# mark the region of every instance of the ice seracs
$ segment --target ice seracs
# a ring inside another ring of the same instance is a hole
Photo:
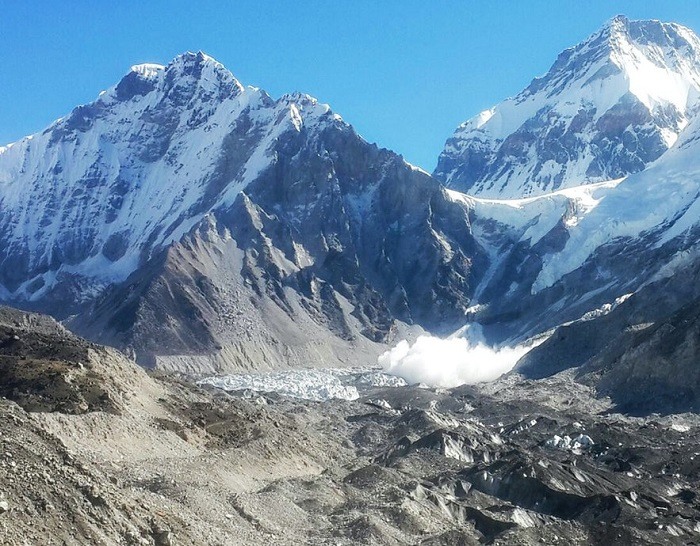
[[[406,386],[405,382],[396,381],[395,377],[386,374],[376,369],[350,368],[343,369],[290,370],[272,373],[243,374],[208,377],[199,381],[200,385],[210,385],[227,391],[234,392],[250,390],[254,392],[273,393],[288,397],[316,401],[325,401],[333,399],[355,400],[360,397],[358,389],[365,390],[374,387],[395,387]],[[393,410],[385,399],[367,400],[368,403],[387,410]]]
[[[154,78],[160,73],[165,70],[165,66],[160,64],[152,63],[143,63],[141,64],[134,65],[131,67],[131,71],[136,73],[141,76],[145,78]]]
[[[550,448],[558,449],[564,451],[570,451],[575,454],[579,455],[589,450],[596,444],[588,435],[580,434],[572,438],[568,435],[561,436],[555,435],[550,439],[546,441],[545,445]]]

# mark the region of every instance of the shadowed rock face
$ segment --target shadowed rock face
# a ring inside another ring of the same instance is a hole
[[[698,353],[698,305],[700,298],[698,287],[698,263],[678,271],[676,275],[650,284],[604,315],[581,319],[557,328],[550,338],[524,356],[518,363],[516,370],[527,378],[542,379],[572,368],[581,382],[595,385],[600,396],[609,396],[621,411],[643,414],[654,412],[668,413],[699,410],[700,404]]]
[[[75,329],[98,340],[132,350],[142,363],[155,365],[154,355],[214,354],[230,345],[239,326],[223,323],[221,317],[233,313],[233,322],[251,318],[237,315],[236,307],[252,304],[260,308],[269,303],[276,309],[250,328],[275,332],[275,315],[282,321],[308,321],[313,331],[304,335],[322,339],[330,335],[347,343],[386,342],[392,337],[396,320],[449,330],[458,327],[488,260],[471,234],[467,210],[448,199],[440,185],[427,175],[406,165],[397,155],[364,142],[349,128],[333,127],[318,133],[307,131],[285,133],[276,143],[273,163],[239,195],[229,208],[214,211],[178,243],[154,258],[122,284],[112,287],[92,309],[70,323]]]
[[[671,412],[700,410],[700,346],[700,300],[695,300],[671,316],[627,336],[626,343],[614,351],[609,350],[593,359],[589,367],[601,374],[599,388],[602,394],[611,396],[622,410],[635,413],[644,413],[650,410]]]
[[[285,250],[287,259],[300,265],[301,258],[293,249],[303,248],[310,264],[284,281],[292,285],[311,281],[309,275],[332,286],[335,291],[352,301],[355,293],[370,300],[355,307],[359,316],[373,313],[371,300],[381,298],[384,307],[400,320],[434,326],[442,321],[453,322],[462,316],[487,263],[486,255],[472,236],[468,217],[463,208],[447,199],[443,189],[430,177],[409,167],[395,154],[366,144],[350,128],[340,131],[328,130],[317,137],[294,133],[282,144],[278,154],[279,162],[246,190],[246,205],[253,215],[267,219],[262,230],[276,248]],[[245,237],[255,237],[231,225],[232,235],[246,249]],[[262,270],[272,264],[260,263]]]

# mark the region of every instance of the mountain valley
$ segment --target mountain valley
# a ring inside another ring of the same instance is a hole
[[[685,544],[700,532],[700,513],[697,502],[700,463],[695,440],[700,418],[694,413],[634,418],[614,411],[610,399],[596,399],[592,390],[565,373],[537,381],[509,377],[498,382],[447,390],[356,381],[358,398],[310,401],[241,389],[230,393],[158,373],[150,376],[116,351],[82,341],[47,318],[2,308],[0,312],[0,363],[13,382],[0,401],[0,535],[6,544],[360,544],[532,544],[566,542],[572,544]]]

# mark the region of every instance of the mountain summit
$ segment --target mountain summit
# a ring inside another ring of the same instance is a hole
[[[561,53],[546,75],[535,79],[519,94],[478,115],[461,125],[447,142],[434,174],[451,188],[488,198],[515,198],[539,195],[559,189],[618,178],[641,170],[671,147],[698,106],[700,86],[700,39],[690,30],[678,24],[655,21],[632,21],[618,15],[585,41]]]
[[[193,370],[340,363],[364,349],[370,362],[396,331],[396,320],[428,326],[461,321],[486,256],[473,239],[465,207],[450,199],[437,181],[396,154],[367,143],[329,107],[300,92],[273,99],[261,89],[242,86],[223,65],[201,52],[181,54],[166,66],[143,64],[134,66],[118,84],[41,132],[0,150],[0,300],[49,312],[62,319],[72,314],[71,327],[93,339],[125,349],[144,363]]]
[[[211,210],[232,204],[239,192],[273,160],[272,144],[284,131],[298,131],[305,123],[346,125],[325,106],[307,96],[273,101],[263,90],[242,86],[228,70],[206,54],[187,52],[165,66],[150,64],[135,65],[117,85],[102,93],[96,101],[77,108],[45,130],[0,150],[0,205],[5,212],[0,221],[0,237],[8,250],[0,261],[0,283],[10,297],[40,299],[69,277],[76,292],[70,299],[82,300],[85,286],[123,280],[147,258],[183,236]]]

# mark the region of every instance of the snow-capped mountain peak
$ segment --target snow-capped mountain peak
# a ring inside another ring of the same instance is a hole
[[[395,319],[423,324],[461,320],[487,257],[471,236],[466,208],[450,200],[438,182],[405,162],[399,155],[366,142],[327,105],[303,93],[292,93],[275,100],[258,88],[243,86],[227,69],[204,53],[185,53],[166,65],[138,64],[116,85],[41,132],[4,149],[0,157],[0,300],[38,307],[64,317],[75,314],[72,325],[93,337],[122,347],[152,366],[157,356],[178,367],[182,356],[193,370],[223,366],[276,366],[339,359],[359,349],[375,356],[379,343],[395,333]]]
[[[699,82],[697,62],[700,58],[700,40],[691,30],[674,23],[664,23],[655,20],[641,21],[631,21],[623,16],[617,16],[609,21],[601,30],[579,45],[564,51],[544,77],[538,78],[521,94],[521,98],[533,95],[545,87],[550,94],[565,91],[566,86],[583,88],[612,75],[615,69],[619,70],[627,83],[628,91],[637,97],[651,110],[656,106],[670,103],[682,110],[688,105],[688,92],[693,87],[697,88]]]
[[[67,275],[81,274],[98,283],[122,280],[153,253],[181,237],[214,208],[230,206],[240,192],[275,160],[274,144],[285,132],[324,127],[324,123],[344,123],[325,106],[307,95],[292,94],[275,101],[260,89],[243,86],[221,63],[201,52],[183,53],[165,66],[150,63],[135,65],[116,85],[101,94],[94,102],[78,107],[43,131],[0,149],[0,239],[8,250],[0,264],[0,292],[27,299],[38,299]]]
[[[697,107],[700,90],[700,39],[690,30],[678,24],[655,21],[632,21],[618,15],[586,40],[562,52],[546,74],[533,80],[520,94],[476,116],[459,127],[441,155],[435,174],[449,186],[476,195],[497,198],[515,198],[546,193],[557,189],[618,178],[640,170],[671,147]]]
[[[145,63],[132,66],[130,72],[114,87],[104,95],[120,101],[129,100],[155,90],[176,101],[188,100],[195,98],[206,101],[213,100],[219,101],[237,96],[244,92],[244,86],[235,78],[231,72],[215,59],[200,51],[196,53],[187,52],[177,56],[167,66],[151,63]]]

